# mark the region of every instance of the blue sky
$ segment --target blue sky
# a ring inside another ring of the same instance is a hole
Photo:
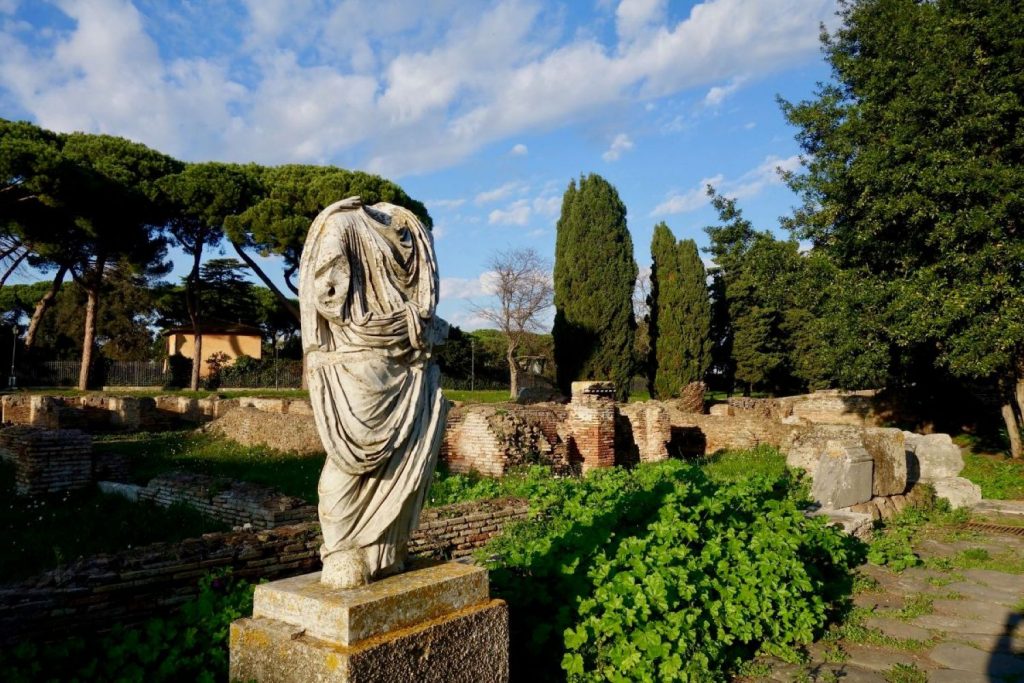
[[[486,261],[498,249],[530,246],[552,259],[560,198],[570,179],[595,171],[615,185],[626,205],[638,264],[647,267],[652,226],[664,219],[678,236],[707,244],[701,228],[714,220],[702,189],[709,182],[734,197],[759,228],[772,228],[797,200],[777,179],[775,168],[797,169],[799,150],[774,98],[805,99],[828,74],[818,43],[819,24],[835,25],[834,0],[581,0],[577,2],[532,2],[528,0],[256,0],[169,2],[158,0],[0,0],[0,116],[63,131],[80,130],[127,136],[185,160],[325,163],[374,172],[396,180],[414,197],[426,202],[433,218],[442,284],[441,315],[466,328],[480,326],[469,303],[487,305]]]

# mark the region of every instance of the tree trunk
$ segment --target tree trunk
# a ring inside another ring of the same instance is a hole
[[[193,267],[186,281],[186,303],[193,331],[193,353],[190,384],[190,388],[193,392],[198,390],[201,371],[202,355],[202,337],[199,319],[199,270],[201,261],[203,237],[196,239],[197,246],[193,255]]]
[[[1015,413],[1013,404],[1010,402],[1006,402],[1001,405],[1000,409],[1009,437],[1011,458],[1022,458],[1022,449],[1021,438],[1018,421]]]
[[[93,355],[97,317],[98,303],[98,286],[94,281],[93,286],[87,288],[87,296],[83,344],[78,389],[84,391],[88,388],[90,372],[90,367]]]
[[[1019,369],[1017,378],[1014,389],[1015,400],[1017,408],[1017,414],[1023,416],[1024,416],[1024,376],[1021,369]]]
[[[261,280],[279,299],[296,321],[301,321],[299,310],[291,300],[287,298],[258,265],[244,250],[241,246],[234,242],[231,243],[240,257]]]
[[[24,345],[26,352],[30,351],[34,344],[34,340],[43,317],[46,311],[52,306],[61,287],[68,270],[68,266],[60,266],[52,282],[51,287],[37,303],[31,319],[25,339]]]
[[[510,398],[514,400],[518,397],[519,382],[518,381],[518,369],[515,362],[514,353],[515,347],[509,346],[507,353],[507,361],[509,366],[510,378]]]
[[[25,260],[29,254],[29,250],[23,251],[23,253],[16,257],[12,263],[0,277],[0,288],[2,288],[6,281],[21,264]]]

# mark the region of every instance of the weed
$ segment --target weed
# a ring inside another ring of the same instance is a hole
[[[887,670],[883,672],[883,676],[888,683],[927,683],[927,674],[915,664],[897,663]]]

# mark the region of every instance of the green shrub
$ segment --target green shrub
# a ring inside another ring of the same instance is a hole
[[[570,680],[699,680],[722,676],[758,651],[793,658],[795,646],[808,643],[822,630],[829,613],[853,589],[850,569],[862,559],[860,544],[817,519],[807,519],[801,509],[804,499],[788,472],[776,478],[760,476],[737,482],[714,482],[698,466],[673,461],[627,469],[599,470],[582,480],[551,479],[539,482],[529,496],[534,519],[514,526],[488,546],[494,593],[510,602],[513,662],[529,662],[538,681],[568,675]]]
[[[225,573],[212,573],[201,579],[199,596],[184,604],[179,612],[168,618],[154,618],[134,627],[117,626],[110,634],[92,638],[72,637],[56,643],[38,644],[26,642],[0,650],[0,680],[10,683],[45,681],[193,681],[210,682],[228,680],[228,630],[232,621],[251,614],[253,587],[246,582],[235,581]]]

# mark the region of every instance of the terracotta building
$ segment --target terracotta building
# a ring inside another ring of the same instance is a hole
[[[231,323],[210,321],[201,323],[200,330],[202,341],[201,375],[205,377],[209,372],[207,360],[217,353],[222,353],[232,360],[242,355],[258,359],[262,356],[262,334],[260,328],[240,323]],[[179,354],[191,360],[194,352],[194,334],[192,325],[166,330],[168,356]]]

